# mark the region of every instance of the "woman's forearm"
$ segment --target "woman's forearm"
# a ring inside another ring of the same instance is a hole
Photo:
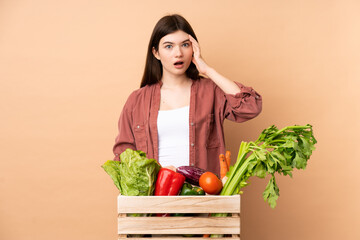
[[[208,68],[206,71],[206,76],[208,76],[221,90],[227,94],[232,94],[234,95],[240,92],[241,91],[237,84],[234,82],[226,78],[217,72],[213,68],[209,67]]]

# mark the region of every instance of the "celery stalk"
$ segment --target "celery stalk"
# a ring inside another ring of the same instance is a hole
[[[240,189],[247,185],[247,180],[252,176],[256,176],[264,179],[268,173],[272,176],[263,193],[263,199],[268,202],[271,208],[275,208],[277,200],[279,196],[279,189],[275,180],[275,173],[292,176],[292,172],[294,168],[301,169],[305,169],[309,158],[315,148],[314,146],[317,142],[313,134],[312,126],[308,124],[303,126],[288,126],[280,130],[273,125],[263,131],[255,142],[241,142],[235,166],[231,166],[227,175],[228,179],[224,185],[220,195],[233,195],[241,193]],[[225,213],[211,214],[216,217],[223,217],[228,215]],[[221,237],[224,235],[212,234],[211,237]]]

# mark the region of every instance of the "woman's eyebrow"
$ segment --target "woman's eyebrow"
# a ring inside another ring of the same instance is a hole
[[[163,43],[163,45],[166,44],[173,44],[173,42],[167,41]],[[187,39],[181,42],[182,43],[183,43],[191,40]]]

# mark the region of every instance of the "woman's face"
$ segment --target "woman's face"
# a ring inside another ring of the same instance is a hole
[[[191,43],[189,39],[189,35],[181,30],[177,31],[167,35],[160,39],[160,40],[157,52],[153,47],[153,53],[156,58],[161,61],[163,68],[163,74],[179,75],[183,75],[191,64],[193,51]]]

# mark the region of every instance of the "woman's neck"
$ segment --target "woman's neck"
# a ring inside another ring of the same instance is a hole
[[[177,76],[165,76],[163,75],[162,79],[161,77],[162,84],[162,88],[175,88],[184,86],[188,85],[191,80],[191,79],[186,76],[187,75]]]

